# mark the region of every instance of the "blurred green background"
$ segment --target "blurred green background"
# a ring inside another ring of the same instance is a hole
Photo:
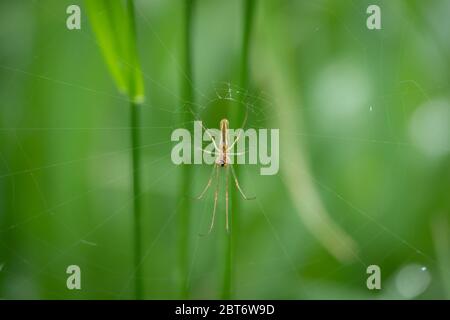
[[[446,299],[450,298],[450,165],[449,161],[450,85],[450,2],[446,0],[423,1],[263,1],[256,1],[250,53],[250,91],[254,97],[250,114],[248,127],[280,128],[281,171],[275,176],[261,176],[257,165],[242,165],[239,172],[241,186],[258,200],[242,202],[234,236],[233,298],[242,299]],[[131,186],[130,181],[129,106],[126,99],[117,92],[97,44],[81,0],[5,0],[0,6],[0,299],[127,299],[133,297]],[[203,201],[191,200],[205,185],[212,167],[196,165],[192,193],[179,197],[180,168],[170,162],[172,128],[191,126],[179,122],[183,104],[180,98],[183,1],[136,1],[135,5],[139,53],[145,82],[146,100],[142,107],[142,132],[143,278],[146,299],[173,299],[179,297],[177,274],[177,211],[187,201],[192,201],[188,282],[190,298],[219,298],[224,261],[224,196],[222,188],[214,231],[207,237],[198,237],[207,231],[212,213],[212,193]],[[228,82],[237,98],[242,91],[237,87],[242,29],[242,1],[196,1],[193,19],[193,78],[195,101],[204,107],[203,120],[212,128],[224,104],[207,102]],[[66,268],[74,263],[82,269],[82,291],[66,289]],[[66,29],[66,7],[71,4],[81,5],[82,30]],[[366,8],[373,3],[381,7],[382,30],[368,30]],[[368,290],[366,267],[374,264],[381,267],[382,290]]]

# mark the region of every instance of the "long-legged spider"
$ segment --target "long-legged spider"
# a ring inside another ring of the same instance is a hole
[[[235,140],[229,146],[228,135],[229,123],[227,119],[222,119],[220,122],[220,140],[219,145],[206,128],[204,128],[211,139],[214,146],[214,151],[202,150],[203,152],[216,155],[214,166],[209,179],[204,189],[197,199],[201,199],[211,185],[214,176],[216,177],[217,183],[216,189],[214,195],[214,207],[211,222],[208,233],[210,233],[214,225],[218,196],[220,180],[219,172],[220,168],[226,168],[226,189],[225,193],[226,213],[226,229],[229,233],[229,204],[228,181],[229,171],[231,170],[236,187],[242,196],[244,200],[252,200],[256,198],[252,197],[247,197],[240,186],[233,166],[230,160],[230,156],[241,155],[244,153],[234,153],[230,152],[239,139],[242,131],[241,130]]]

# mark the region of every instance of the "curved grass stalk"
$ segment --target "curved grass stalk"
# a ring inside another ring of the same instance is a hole
[[[301,109],[298,90],[295,86],[295,80],[289,63],[290,59],[289,50],[282,40],[276,41],[284,38],[279,35],[287,34],[287,27],[280,18],[272,22],[270,30],[265,30],[269,33],[273,33],[269,37],[272,41],[258,48],[258,52],[263,52],[264,63],[258,63],[262,67],[257,70],[257,77],[268,86],[277,106],[273,110],[273,127],[280,128],[280,143],[288,147],[280,148],[280,174],[300,218],[307,228],[326,249],[331,254],[340,261],[344,262],[358,259],[357,252],[357,245],[351,236],[342,229],[332,219],[325,208],[318,192],[306,156],[306,149],[300,137],[288,134],[283,136],[282,132],[301,132],[302,122],[298,115]]]

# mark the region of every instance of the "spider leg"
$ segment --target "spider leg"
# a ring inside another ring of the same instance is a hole
[[[220,149],[218,147],[214,138],[210,133],[208,129],[203,125],[203,122],[197,119],[195,114],[192,108],[188,107],[189,109],[189,110],[197,121],[199,121],[202,127],[209,136],[211,139],[215,148],[219,153],[220,151]]]
[[[210,186],[214,175],[212,174],[214,174],[214,170],[217,169],[217,165],[214,165],[214,166],[209,179],[204,189],[201,194],[196,198],[199,200],[200,200],[206,192]]]
[[[231,156],[239,155],[243,155],[247,153],[249,151],[243,151],[245,152],[231,153],[227,152],[227,155],[233,155]]]
[[[202,126],[207,134],[208,134],[211,139],[212,142],[216,151],[219,152],[220,152],[220,150],[216,143],[215,139],[214,138],[210,133],[209,130],[204,127],[202,123]]]
[[[214,225],[216,211],[217,205],[218,196],[220,181],[219,170],[217,170],[216,173],[217,180],[217,184],[214,197],[214,206],[213,213],[210,226],[208,233],[209,234],[210,234]]]
[[[242,128],[239,132],[238,136],[236,138],[233,142],[227,149],[227,151],[232,149],[236,143],[237,143],[241,136],[241,134],[243,130]]]
[[[218,152],[216,151],[211,151],[200,148],[197,148],[197,150],[199,150],[208,154],[210,154],[214,155]]]
[[[253,200],[257,198],[255,197],[247,197],[244,193],[240,186],[236,175],[234,169],[232,165],[230,165],[232,174],[235,181],[236,186],[239,191],[244,199],[245,200]]]
[[[234,160],[232,163],[231,160],[233,156],[240,156],[245,154],[249,152],[247,151],[243,151],[245,152],[240,152],[234,153],[226,152],[226,156],[230,159],[230,164],[234,163]]]
[[[247,121],[248,115],[248,110],[246,110],[246,112],[242,126],[241,125],[242,129],[239,132],[238,136],[236,138],[233,142],[227,149],[227,151],[232,149],[235,144],[237,143],[240,138],[243,131],[243,129]]]

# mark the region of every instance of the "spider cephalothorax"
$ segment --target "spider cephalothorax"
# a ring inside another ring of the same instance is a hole
[[[229,123],[227,119],[222,119],[220,122],[220,128],[221,136],[217,154],[218,155],[215,162],[216,164],[222,166],[220,167],[225,167],[230,163],[230,159],[228,153],[229,150],[228,145],[228,135]]]

